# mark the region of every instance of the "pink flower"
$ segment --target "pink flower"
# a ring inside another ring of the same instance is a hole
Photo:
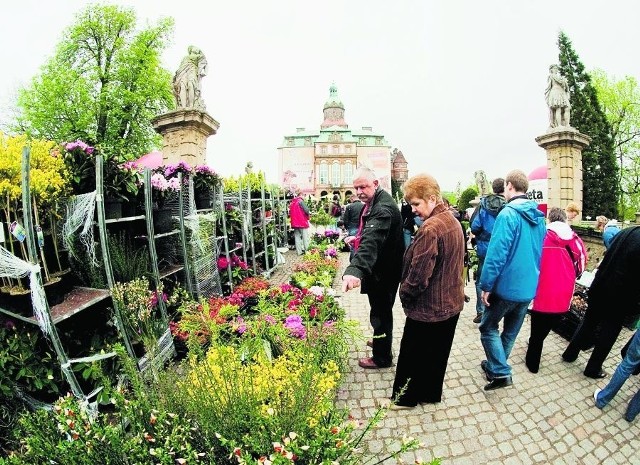
[[[217,261],[217,265],[219,270],[226,270],[229,265],[229,260],[227,260],[227,258],[223,256],[220,256]]]

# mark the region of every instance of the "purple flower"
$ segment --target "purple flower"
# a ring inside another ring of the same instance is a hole
[[[271,315],[265,315],[264,318],[265,321],[272,325],[276,323],[276,319]]]
[[[286,318],[284,325],[289,331],[292,336],[302,339],[306,337],[306,329],[302,322],[302,316],[294,314]]]
[[[68,151],[72,151],[76,149],[79,149],[84,152],[88,155],[91,155],[94,151],[94,147],[89,146],[89,145],[82,141],[78,139],[76,141],[65,144],[65,149]]]
[[[235,321],[233,328],[238,334],[242,334],[246,332],[247,328],[247,327],[242,317],[238,317]]]
[[[165,168],[164,175],[169,178],[173,177],[176,173],[181,172],[184,174],[188,174],[192,172],[191,168],[185,161],[181,161],[176,164],[166,165]]]
[[[197,165],[195,168],[195,174],[200,175],[216,175],[216,174],[215,170],[206,165]]]

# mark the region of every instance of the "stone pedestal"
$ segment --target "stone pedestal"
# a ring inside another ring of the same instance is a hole
[[[184,161],[193,166],[206,163],[206,144],[208,136],[215,135],[220,124],[206,113],[195,109],[179,109],[160,115],[152,120],[152,124],[155,130],[163,136],[163,144],[162,151],[164,164],[170,164]]]
[[[550,131],[535,139],[539,146],[546,150],[547,160],[548,194],[547,208],[558,207],[563,208],[570,202],[576,202],[582,211],[583,201],[583,186],[582,151],[591,143],[591,138],[571,127],[563,127]],[[579,221],[583,218],[581,214],[576,220]]]

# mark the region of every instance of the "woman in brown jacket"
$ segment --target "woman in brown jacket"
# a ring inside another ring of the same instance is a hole
[[[464,286],[462,276],[463,258],[465,246],[459,223],[443,202],[437,181],[427,173],[411,177],[403,186],[404,197],[418,216],[424,221],[413,242],[405,252],[399,294],[406,316],[405,327],[401,343],[392,395],[395,408],[413,408],[419,403],[435,403],[441,401],[444,377],[458,319],[464,304]]]

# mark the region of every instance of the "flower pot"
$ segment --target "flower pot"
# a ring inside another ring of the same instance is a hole
[[[6,288],[0,295],[0,306],[5,309],[26,317],[33,316],[33,309],[31,301],[31,294],[29,289],[21,288],[16,286]]]
[[[199,188],[194,190],[194,197],[196,209],[200,210],[201,209],[208,209],[212,207],[213,201],[213,193],[210,189],[206,188]]]
[[[66,292],[68,292],[67,287],[67,281],[61,276],[57,276],[51,278],[49,282],[44,283],[44,288],[48,303],[50,307],[57,305],[63,302]]]
[[[111,198],[106,197],[104,200],[104,210],[106,219],[118,219],[122,217],[122,203],[123,203],[121,199]]]
[[[153,210],[153,221],[154,233],[157,234],[165,233],[171,231],[173,227],[173,222],[172,213],[170,208],[159,208]]]
[[[137,206],[135,201],[123,201],[121,205],[122,211],[122,216],[125,217],[131,217],[136,216],[137,212]]]

